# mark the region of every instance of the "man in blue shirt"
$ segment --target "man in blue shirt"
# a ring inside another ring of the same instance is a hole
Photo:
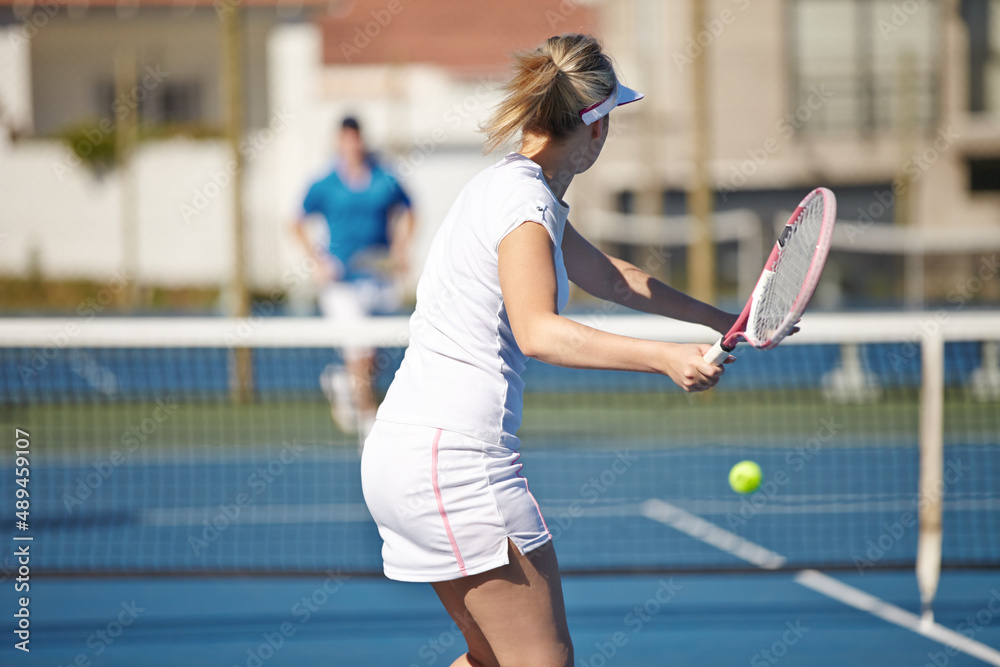
[[[303,203],[302,213],[294,227],[295,234],[308,254],[317,260],[316,280],[320,283],[319,304],[322,314],[339,322],[346,322],[397,309],[399,298],[395,283],[383,268],[387,257],[393,274],[400,276],[406,273],[410,242],[415,224],[410,199],[393,175],[378,165],[367,152],[357,120],[349,116],[342,121],[338,139],[339,158],[331,172],[311,185]],[[372,388],[374,350],[370,348],[348,348],[343,355],[346,366],[332,365],[323,371],[321,384],[331,402],[331,413],[342,431],[357,434],[362,442],[374,420],[375,404]],[[306,215],[319,214],[325,219],[327,235],[325,247],[314,244],[305,227]]]

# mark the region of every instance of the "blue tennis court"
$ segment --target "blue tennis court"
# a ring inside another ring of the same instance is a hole
[[[523,449],[524,472],[555,536],[563,570],[573,572],[729,569],[752,567],[834,567],[861,570],[911,564],[916,547],[918,451],[914,446],[866,447],[832,441],[817,448],[723,447],[623,448],[612,450]],[[38,551],[34,566],[53,572],[322,572],[333,566],[345,572],[372,574],[381,571],[380,538],[363,502],[357,453],[350,449],[291,444],[206,450],[158,450],[115,465],[99,456],[36,468],[34,533]],[[1000,468],[1000,448],[978,445],[950,445],[946,457],[944,561],[968,566],[989,565],[998,555],[1000,504],[991,479]],[[766,473],[761,490],[746,498],[730,491],[725,477],[729,467],[742,457],[759,461]],[[783,559],[775,565],[740,554],[740,542],[718,546],[684,523],[688,517],[711,524],[740,540],[761,546]],[[435,508],[430,489],[413,499],[412,513]],[[830,471],[855,471],[844,478]]]
[[[942,476],[930,499],[943,507],[942,576],[934,603],[935,623],[922,623],[916,575],[921,496],[921,362],[905,343],[855,343],[858,377],[850,378],[845,346],[799,344],[762,354],[745,352],[718,392],[688,397],[659,376],[564,371],[536,363],[528,369],[521,462],[556,542],[578,665],[927,665],[1000,664],[1000,495],[995,479],[1000,463],[1000,402],[990,386],[985,343],[956,342],[945,347]],[[449,665],[464,645],[429,586],[391,582],[381,576],[380,539],[362,498],[357,442],[335,428],[316,378],[339,354],[290,325],[287,346],[252,349],[253,394],[242,399],[229,393],[235,354],[220,336],[179,338],[169,347],[0,348],[0,399],[4,426],[31,432],[32,648],[28,665]],[[751,495],[736,494],[726,483],[730,467],[749,458],[764,469],[762,487]],[[377,386],[384,387],[402,352],[385,344]],[[431,489],[417,490],[407,512],[437,511]],[[13,469],[0,470],[0,495],[13,495]],[[9,586],[15,573],[12,551],[1,561]],[[3,525],[0,532],[9,542],[15,526]],[[14,596],[3,597],[13,614]]]
[[[383,575],[382,541],[361,489],[362,448],[376,418],[439,430],[427,443],[377,430],[365,484],[410,543],[393,551],[421,578],[476,573],[512,538],[553,536],[578,666],[935,666],[1000,664],[1000,0],[291,0],[0,0],[0,340],[0,604],[0,666],[450,667],[465,643],[429,585],[394,582]],[[540,618],[510,642],[480,613],[484,634],[502,657],[563,650],[529,631],[549,624],[548,604],[510,609],[499,620]],[[495,605],[490,581],[475,592]]]
[[[428,586],[368,578],[152,578],[42,579],[33,590],[32,612],[37,618],[30,655],[17,656],[16,664],[47,665],[241,666],[280,665],[447,665],[464,650],[461,637]],[[740,665],[972,665],[991,664],[801,586],[790,573],[564,577],[564,588],[578,665],[589,667],[655,665],[723,666]],[[1000,647],[1000,580],[995,571],[945,572],[938,598],[937,621],[985,647]],[[911,613],[917,611],[915,581],[912,572],[884,572],[875,574],[837,573],[835,578]],[[15,664],[12,647],[7,642],[0,651],[5,663]]]
[[[564,587],[579,665],[697,664],[701,665],[984,664],[967,652],[947,649],[949,638],[918,634],[919,599],[913,571],[883,569],[911,561],[918,531],[905,518],[915,502],[903,489],[873,491],[865,475],[835,489],[817,482],[826,466],[872,471],[888,463],[916,471],[915,451],[828,445],[797,472],[771,449],[747,450],[769,471],[786,470],[788,481],[747,500],[723,488],[725,466],[735,452],[689,449],[574,452],[572,460],[579,484],[570,484],[564,451],[525,451],[525,469],[556,537],[561,564],[569,572],[666,570],[658,574],[567,575]],[[216,450],[211,461],[184,462],[180,452],[122,466],[74,510],[75,520],[41,520],[34,530],[34,567],[56,571],[92,570],[95,563],[126,576],[40,578],[32,587],[32,614],[37,618],[30,664],[257,665],[446,665],[462,652],[462,640],[428,586],[398,583],[371,576],[380,567],[378,537],[361,501],[359,484],[328,484],[357,477],[355,452],[307,447],[280,468],[272,467],[272,482],[226,523],[216,521],[238,488],[288,449],[256,450],[258,460]],[[1000,661],[1000,639],[1000,580],[995,569],[945,572],[935,608],[937,623]],[[960,474],[948,490],[946,525],[975,525],[984,537],[1000,534],[997,500],[987,493],[989,475],[997,471],[996,448],[952,446],[948,455]],[[94,472],[92,464],[37,469],[55,508],[74,481]],[[945,536],[945,558],[989,559],[994,542],[961,539],[954,532]],[[279,567],[315,573],[292,577],[236,577],[222,573]],[[129,570],[220,571],[220,576],[127,576]],[[873,615],[864,593],[893,608],[888,620]],[[795,568],[835,566],[815,583]],[[828,577],[849,585],[846,601],[828,589]],[[741,573],[679,573],[674,570],[736,569]],[[714,526],[718,534],[700,532],[699,520]]]

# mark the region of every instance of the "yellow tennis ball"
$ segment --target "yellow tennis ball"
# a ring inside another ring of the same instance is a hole
[[[760,467],[755,461],[745,460],[734,465],[729,474],[729,483],[733,490],[739,493],[746,494],[752,493],[760,487],[762,479],[762,471]]]

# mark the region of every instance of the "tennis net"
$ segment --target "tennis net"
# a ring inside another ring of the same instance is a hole
[[[999,313],[949,313],[875,315],[823,314],[806,316],[803,331],[769,353],[742,348],[720,387],[706,394],[687,395],[662,376],[571,370],[529,362],[520,461],[555,538],[562,568],[569,572],[912,567],[917,554],[918,511],[923,503],[943,501],[943,566],[996,566],[1000,561],[1000,398]],[[17,487],[13,459],[15,428],[30,434],[30,517],[21,531],[10,516],[2,525],[3,536],[32,535],[35,570],[54,573],[379,573],[381,543],[361,494],[357,439],[336,427],[320,377],[340,368],[345,346],[377,347],[374,388],[382,394],[403,357],[407,327],[404,318],[381,318],[338,329],[318,319],[186,319],[7,320],[0,328],[0,420],[8,454],[0,464],[0,497],[11,503]],[[944,471],[931,499],[919,491],[921,419],[929,407],[925,347],[942,345],[940,408],[940,431]],[[590,314],[577,319],[608,330],[664,340],[713,342],[709,330],[650,317]],[[740,496],[727,487],[727,471],[743,458],[761,463],[764,485],[755,494]]]

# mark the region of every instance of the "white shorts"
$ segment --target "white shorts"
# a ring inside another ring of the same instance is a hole
[[[474,439],[454,432],[429,427],[398,424],[378,420],[365,442],[361,465],[363,495],[384,542],[382,552],[385,575],[391,579],[415,582],[449,581],[508,564],[508,538],[524,554],[552,540],[539,507],[520,472],[519,454],[515,449]]]
[[[389,313],[399,308],[401,299],[396,284],[391,280],[375,278],[361,278],[353,281],[335,281],[323,287],[318,295],[319,308],[323,316],[341,322],[355,322],[376,314]],[[374,354],[374,349],[350,347],[343,350],[344,356],[347,360],[360,359]]]

